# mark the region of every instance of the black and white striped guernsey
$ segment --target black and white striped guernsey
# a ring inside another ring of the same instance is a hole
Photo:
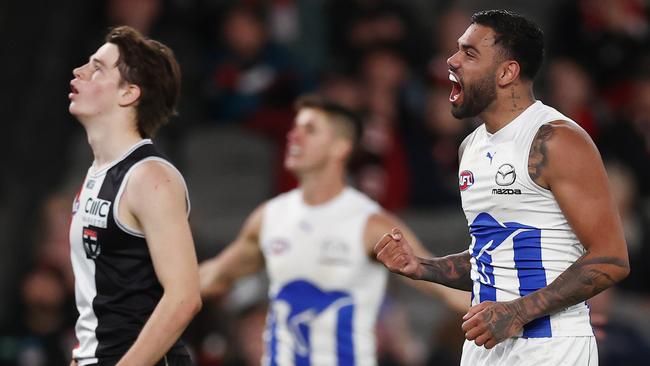
[[[91,167],[74,201],[70,229],[71,259],[75,277],[75,291],[76,303],[79,314],[75,329],[79,345],[73,352],[73,357],[83,366],[122,356],[131,347],[162,296],[163,290],[156,276],[145,238],[142,233],[121,223],[117,218],[119,201],[131,173],[135,167],[146,161],[158,161],[168,165],[177,171],[157,150],[150,140],[145,139],[135,145],[119,159],[97,172]],[[188,354],[181,341],[177,341],[168,354],[183,355]]]

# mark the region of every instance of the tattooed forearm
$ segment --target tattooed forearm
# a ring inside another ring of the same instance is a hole
[[[548,162],[547,153],[547,149],[546,142],[552,137],[554,130],[553,126],[549,124],[544,124],[539,129],[533,140],[529,154],[528,167],[529,176],[534,182],[543,187],[548,188],[545,183],[541,178],[542,173]]]
[[[470,277],[471,266],[469,253],[465,252],[459,254],[451,255],[439,258],[427,259],[420,258],[420,263],[422,266],[422,272],[418,279],[434,282],[450,287],[462,290],[470,291],[472,288],[472,281]]]
[[[542,316],[554,313],[562,309],[586,300],[610,287],[625,277],[629,269],[627,261],[614,257],[604,257],[588,258],[582,257],[571,266],[548,286],[522,298],[518,306],[518,313],[525,318],[526,323]]]

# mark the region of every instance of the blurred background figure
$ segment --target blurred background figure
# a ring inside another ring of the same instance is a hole
[[[34,270],[25,276],[21,284],[20,310],[13,327],[9,333],[0,337],[2,348],[0,355],[0,365],[33,366],[66,365],[70,362],[72,349],[76,342],[73,329],[74,319],[71,309],[74,305],[71,301],[62,275],[54,269],[42,267]]]

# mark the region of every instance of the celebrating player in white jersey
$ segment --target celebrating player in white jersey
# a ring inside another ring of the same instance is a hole
[[[134,29],[124,26],[111,29],[104,44],[90,57],[87,63],[73,70],[69,110],[85,128],[94,159],[75,201],[70,229],[71,259],[75,277],[75,296],[79,317],[74,331],[80,344],[74,349],[72,365],[191,365],[191,360],[179,337],[201,305],[198,278],[198,266],[188,221],[189,201],[183,177],[156,149],[149,138],[174,112],[180,89],[180,70],[171,50],[159,42],[145,38]]]
[[[467,340],[463,348],[462,365],[597,365],[597,351],[585,300],[623,279],[629,272],[628,256],[619,218],[609,190],[605,171],[597,149],[585,131],[565,116],[536,100],[533,94],[533,80],[543,60],[543,35],[538,26],[522,16],[502,10],[474,13],[470,25],[458,41],[459,50],[448,59],[449,77],[453,85],[450,99],[453,115],[458,118],[476,117],[483,123],[461,143],[459,177],[462,203],[472,238],[468,251],[440,258],[426,259],[416,256],[397,228],[376,244],[375,254],[390,270],[415,279],[423,279],[472,292],[472,305],[462,326]]]
[[[388,271],[373,258],[372,249],[387,229],[403,225],[363,194],[347,185],[345,181],[346,166],[361,134],[361,124],[356,115],[344,107],[316,96],[307,96],[297,102],[298,112],[294,126],[288,135],[288,145],[285,166],[299,178],[299,188],[276,197],[258,207],[249,217],[236,240],[216,257],[200,265],[201,290],[204,295],[224,294],[236,279],[259,270],[265,265],[270,281],[269,297],[271,301],[267,323],[264,365],[376,365],[375,325],[380,304],[383,298]],[[467,293],[435,284],[408,280],[413,285],[442,297],[454,308],[466,311],[470,301]],[[406,228],[405,233],[418,252],[426,253],[411,232]]]

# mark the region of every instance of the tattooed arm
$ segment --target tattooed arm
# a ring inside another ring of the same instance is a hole
[[[586,250],[585,254],[548,286],[516,300],[502,303],[484,302],[471,308],[464,318],[463,329],[468,340],[474,340],[476,344],[491,348],[499,342],[520,332],[523,326],[533,320],[586,300],[626,277],[629,271],[627,250],[618,213],[609,190],[606,173],[595,145],[582,129],[559,120],[541,127],[532,144],[529,159],[529,175],[538,185],[551,191],[576,235]]]
[[[457,289],[468,291],[472,290],[472,282],[469,275],[471,269],[469,252],[464,252],[457,254],[438,258],[426,259],[416,256],[411,245],[404,237],[401,231],[395,228],[391,233],[387,233],[378,241],[373,250],[376,256],[378,261],[382,262],[390,271],[410,278],[416,280],[423,280],[440,284]]]

